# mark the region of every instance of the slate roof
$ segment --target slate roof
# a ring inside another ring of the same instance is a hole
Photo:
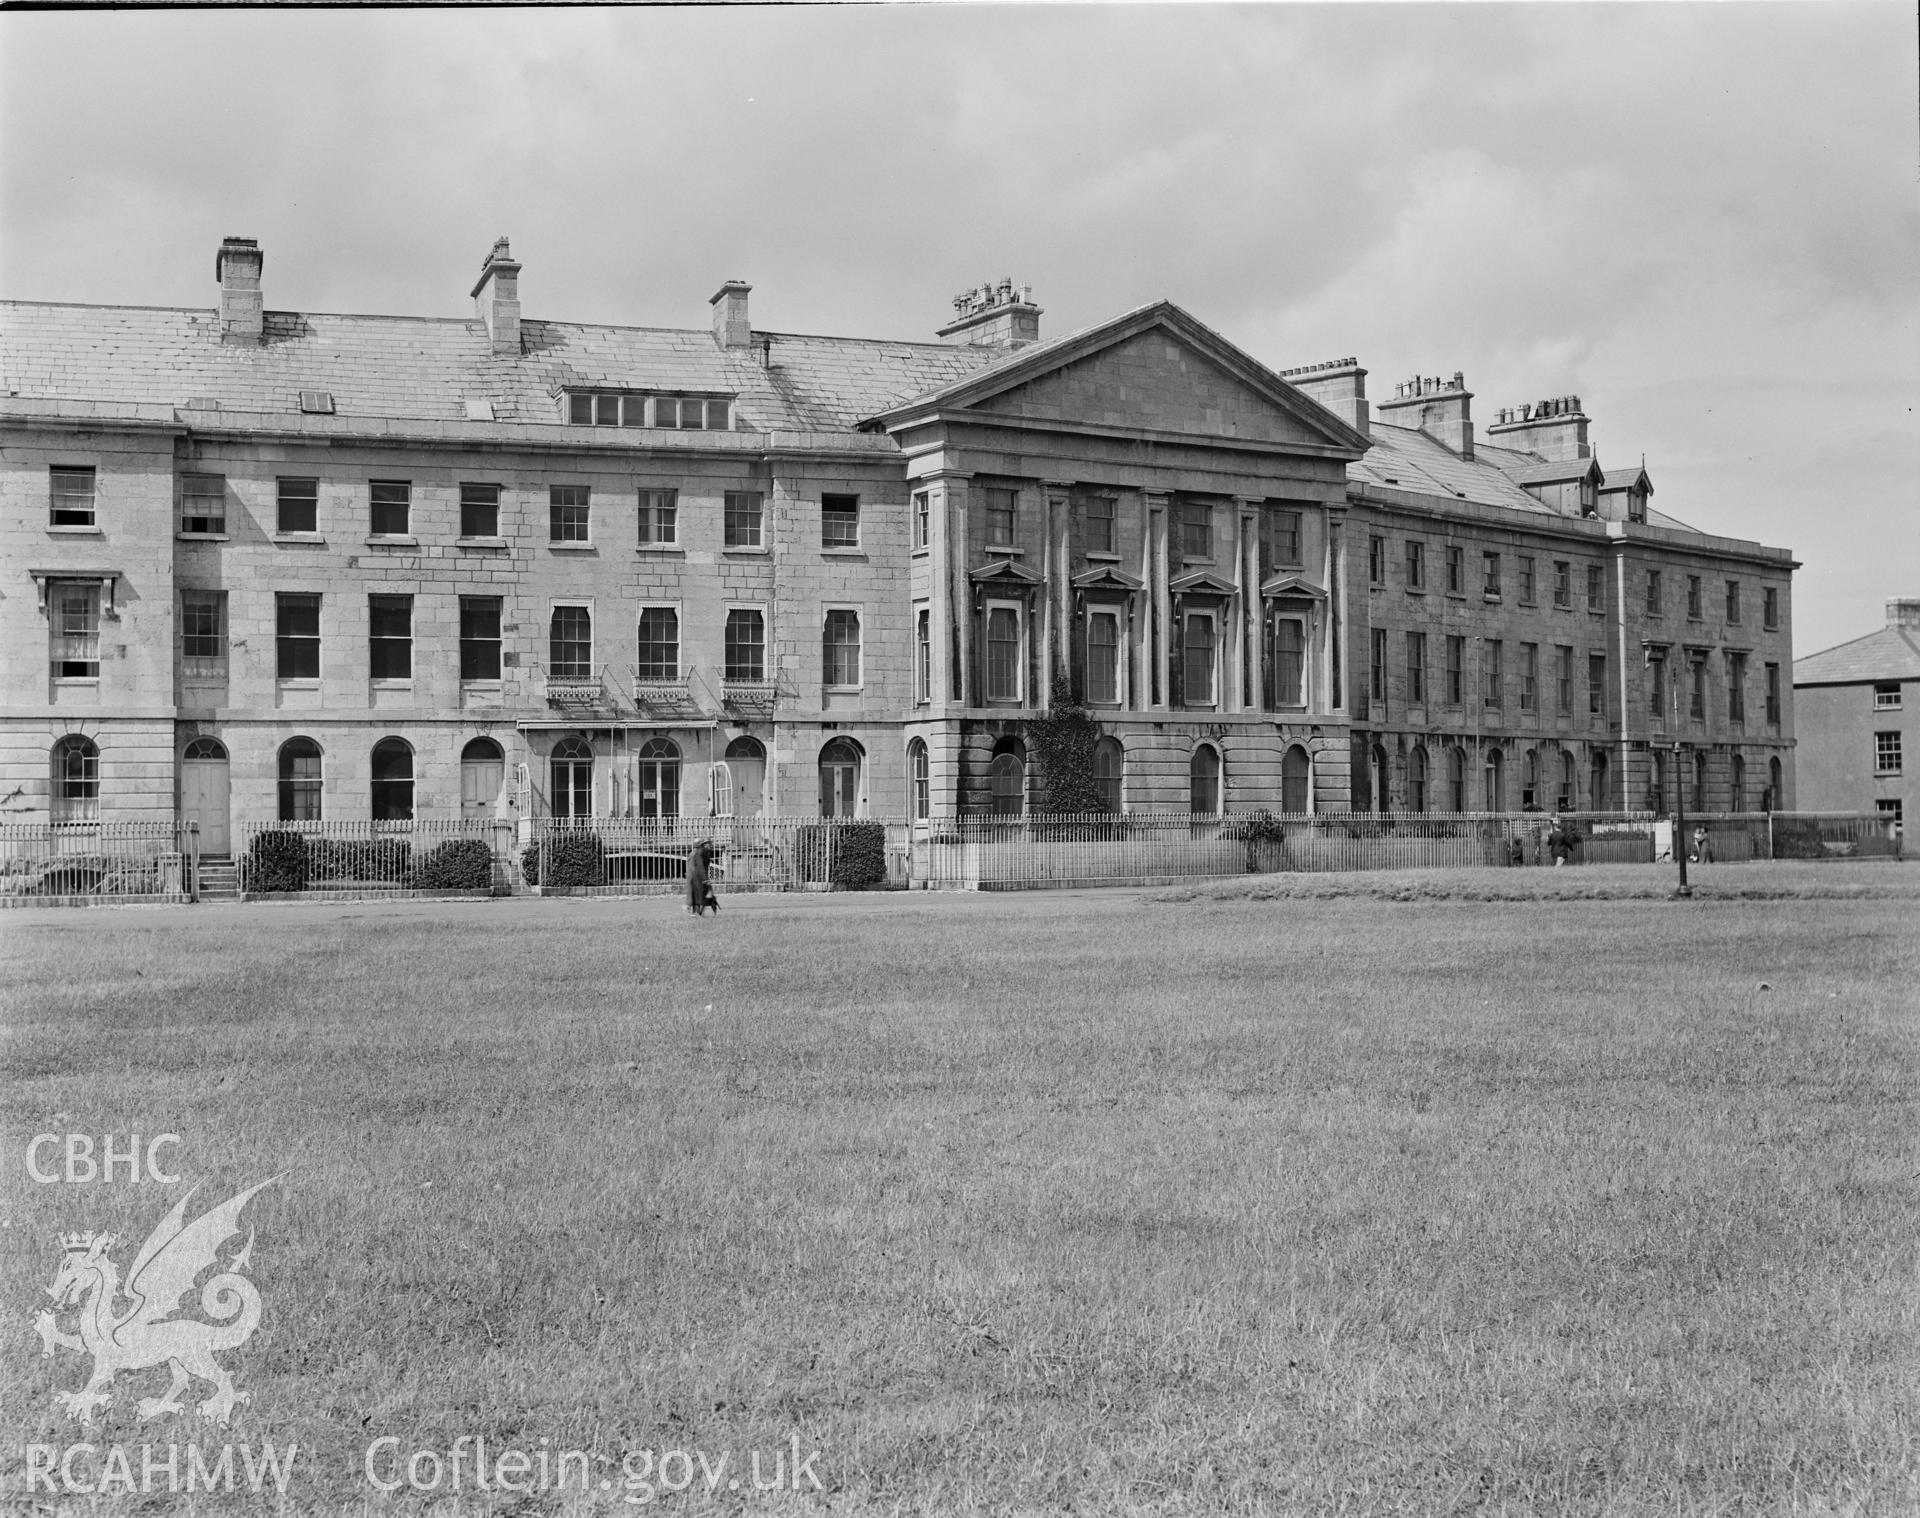
[[[1533,454],[1477,445],[1474,460],[1463,460],[1429,435],[1414,429],[1382,424],[1376,420],[1370,431],[1374,445],[1364,457],[1348,466],[1351,481],[1459,499],[1547,516],[1561,515],[1521,489],[1510,472],[1540,461]]]
[[[756,332],[750,349],[721,350],[708,330],[653,329],[522,320],[523,354],[495,358],[483,323],[472,320],[267,312],[263,346],[222,345],[216,310],[0,302],[0,389],[27,397],[183,406],[204,397],[232,410],[298,415],[300,390],[330,391],[338,416],[465,421],[467,399],[489,399],[498,421],[559,421],[555,390],[561,386],[726,392],[738,395],[738,426],[752,430],[851,431],[859,420],[1010,356],[1007,349]]]
[[[1889,627],[1795,661],[1792,676],[1794,685],[1857,683],[1920,679],[1920,637],[1913,628]]]

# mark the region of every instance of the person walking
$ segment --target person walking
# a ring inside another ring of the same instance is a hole
[[[700,916],[710,907],[717,915],[720,905],[710,883],[709,870],[715,851],[710,840],[702,840],[692,848],[687,863],[688,909],[691,915]]]

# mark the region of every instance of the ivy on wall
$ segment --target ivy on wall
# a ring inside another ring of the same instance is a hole
[[[1095,753],[1101,730],[1086,707],[1077,700],[1071,685],[1064,676],[1056,676],[1052,688],[1051,709],[1045,714],[1025,720],[1024,734],[1032,763],[1038,767],[1039,785],[1045,796],[1044,812],[1063,815],[1101,813],[1107,810],[1095,777]]]

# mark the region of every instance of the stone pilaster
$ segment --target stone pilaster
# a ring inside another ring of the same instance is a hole
[[[1152,685],[1150,691],[1150,709],[1165,711],[1170,708],[1170,674],[1169,497],[1166,492],[1148,491],[1143,494],[1148,539],[1150,613],[1148,642],[1151,652]]]

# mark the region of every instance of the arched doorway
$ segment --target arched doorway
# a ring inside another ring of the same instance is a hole
[[[413,751],[408,743],[396,736],[380,740],[373,748],[371,760],[371,818],[376,821],[411,821],[414,814],[414,784]]]
[[[1784,803],[1782,784],[1783,771],[1781,761],[1777,756],[1769,760],[1769,782],[1765,810],[1772,811],[1779,809]]]
[[[1499,747],[1490,747],[1486,751],[1483,772],[1483,811],[1490,813],[1501,813],[1504,809],[1505,792],[1504,785],[1504,755]]]
[[[1747,799],[1746,790],[1746,763],[1743,756],[1737,754],[1732,757],[1731,766],[1730,799],[1730,811],[1737,814],[1745,811]]]
[[[1448,750],[1448,811],[1460,813],[1467,811],[1467,764],[1465,751],[1457,746]]]
[[[549,800],[552,815],[557,818],[583,818],[591,816],[594,761],[592,748],[585,738],[570,734],[559,740],[551,751]]]
[[[197,824],[202,855],[225,858],[231,851],[230,804],[230,762],[227,750],[215,739],[200,736],[189,743],[182,756],[180,816],[182,823]]]
[[[680,815],[681,755],[677,744],[665,736],[654,736],[642,745],[638,757],[637,816],[646,819],[672,819]]]
[[[1374,744],[1370,751],[1370,782],[1372,809],[1379,814],[1386,814],[1390,808],[1390,772],[1387,752],[1382,744]]]
[[[766,778],[766,754],[764,746],[759,740],[750,736],[739,736],[729,743],[724,755],[727,772],[727,781],[731,791],[731,815],[737,818],[760,816],[764,810]]]
[[[1608,756],[1604,749],[1596,749],[1591,753],[1588,803],[1589,809],[1597,812],[1610,809],[1612,802]]]
[[[851,739],[840,737],[832,740],[822,749],[819,760],[820,815],[824,818],[850,818],[857,815],[863,755],[858,745]]]
[[[461,754],[461,816],[466,817],[491,817],[504,781],[504,754],[499,744],[489,738],[475,738],[465,745]]]

